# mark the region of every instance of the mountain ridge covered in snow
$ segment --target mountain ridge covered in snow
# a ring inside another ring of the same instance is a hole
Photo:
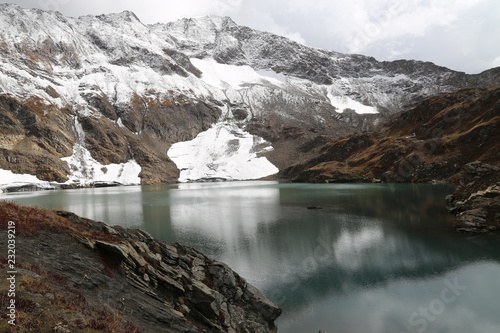
[[[424,97],[468,86],[492,85],[500,81],[500,71],[496,68],[478,75],[469,75],[432,64],[416,61],[378,62],[375,58],[307,47],[280,36],[238,25],[228,17],[210,16],[145,26],[132,12],[74,18],[66,17],[56,12],[22,8],[16,5],[2,4],[0,8],[0,110],[1,116],[0,169],[38,177],[41,181],[87,185],[100,180],[123,183],[152,183],[213,177],[232,179],[244,179],[268,176],[311,154],[324,137],[338,137],[362,130],[373,129],[391,114],[414,104]],[[238,165],[198,159],[196,155],[189,156],[190,164],[179,167],[174,161],[189,152],[175,150],[175,144],[192,140],[215,128],[228,135],[222,140],[197,140],[197,146],[216,151],[219,157],[234,154],[236,145],[245,150],[237,150],[241,164],[253,159],[266,161],[265,174],[260,174],[236,172]],[[180,169],[186,169],[196,176],[182,177]],[[209,174],[201,170],[210,164],[215,167]],[[40,165],[40,160],[49,160],[49,165]],[[8,183],[9,179],[0,179],[0,183]]]

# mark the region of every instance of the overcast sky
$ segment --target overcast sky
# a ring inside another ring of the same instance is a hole
[[[18,0],[1,2],[13,2],[25,7],[34,7],[58,11],[69,16],[110,13],[131,10],[145,23],[168,22],[184,17],[194,17],[210,14],[230,16],[236,23],[285,36],[310,46],[351,53],[357,53],[373,56],[379,60],[412,59],[428,61],[457,70],[475,73],[500,65],[500,0],[289,0],[135,0]]]

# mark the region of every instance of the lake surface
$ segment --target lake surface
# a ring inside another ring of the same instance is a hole
[[[144,229],[162,240],[189,245],[229,265],[279,305],[284,311],[278,322],[280,333],[355,332],[399,333],[428,332],[445,333],[500,333],[500,235],[473,235],[457,234],[452,231],[453,217],[446,211],[444,197],[454,190],[450,186],[422,184],[296,184],[269,182],[233,182],[104,188],[3,194],[0,198],[48,208],[68,210],[89,218],[123,226]],[[307,209],[318,205],[323,209]]]

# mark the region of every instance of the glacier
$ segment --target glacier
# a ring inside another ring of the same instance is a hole
[[[141,183],[139,175],[142,169],[140,165],[133,159],[131,159],[125,163],[114,163],[103,165],[93,158],[90,152],[85,146],[85,133],[82,126],[77,117],[74,117],[74,126],[77,137],[77,141],[73,147],[73,155],[61,158],[61,160],[67,163],[70,169],[69,180],[64,184],[77,184],[81,186],[90,186],[97,182],[108,183],[106,184],[118,183],[122,185],[136,185]]]
[[[71,172],[68,176],[69,180],[63,183],[51,182],[40,180],[37,176],[29,174],[21,174],[15,173],[9,170],[0,169],[0,193],[14,189],[26,187],[46,190],[57,189],[64,185],[91,186],[97,183],[109,184],[132,185],[137,185],[141,183],[139,175],[142,169],[136,161],[132,159],[124,163],[119,163],[104,165],[95,160],[87,149],[79,144],[75,144],[73,155],[61,159],[66,162],[70,167]]]
[[[221,178],[227,180],[244,180],[257,179],[276,174],[279,170],[266,158],[259,155],[273,149],[270,143],[259,137],[251,134],[241,129],[232,122],[220,122],[215,124],[208,130],[198,134],[193,140],[175,143],[168,151],[169,158],[173,160],[180,171],[179,181],[184,182],[215,178]]]
[[[2,193],[9,190],[9,188],[21,188],[26,186],[30,187],[30,186],[42,189],[53,189],[56,187],[51,182],[41,180],[37,177],[33,175],[27,174],[21,174],[15,173],[9,170],[0,169],[0,193]]]
[[[141,171],[141,167],[133,158],[125,163],[115,163],[104,165],[96,161],[85,147],[78,143],[74,145],[74,154],[68,157],[62,158],[63,161],[67,162],[70,167],[71,172],[69,176],[69,180],[65,184],[77,184],[83,186],[89,186],[97,182],[108,183],[108,184],[117,183],[124,185],[135,185],[140,184],[141,181],[139,175]]]

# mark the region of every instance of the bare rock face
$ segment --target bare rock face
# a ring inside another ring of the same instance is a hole
[[[497,185],[493,185],[482,191],[478,191],[473,194],[463,202],[457,202],[455,207],[450,210],[457,216],[456,230],[461,231],[484,232],[497,230],[500,226],[500,187]]]
[[[500,230],[500,166],[478,162],[474,162],[464,166],[463,173],[460,183],[455,193],[447,197],[448,205],[451,213],[457,217],[456,231],[479,232],[483,232]]]
[[[10,170],[16,173],[23,173],[36,175],[45,180],[62,182],[67,180],[68,166],[60,158],[71,154],[73,143],[75,139],[72,124],[71,113],[56,107],[46,105],[36,98],[21,103],[14,98],[6,96],[0,96],[0,168]]]
[[[158,241],[143,232],[107,227],[106,231],[128,240],[116,243],[83,239],[84,243],[102,256],[109,257],[116,261],[125,272],[129,283],[146,295],[155,296],[156,300],[171,305],[172,316],[180,322],[185,318],[207,327],[214,332],[275,332],[274,320],[279,316],[281,311],[262,294],[224,264],[210,259],[193,249],[177,244],[166,244]],[[149,325],[162,325],[166,318],[160,311]]]
[[[194,249],[176,243],[170,244],[158,240],[143,231],[111,226],[79,217],[72,213],[61,211],[49,211],[0,202],[0,228],[5,229],[9,220],[16,222],[19,267],[24,283],[19,290],[23,298],[38,301],[39,306],[28,310],[22,307],[18,310],[22,319],[17,322],[20,327],[30,327],[40,332],[51,331],[42,326],[64,323],[69,331],[82,331],[85,327],[94,328],[98,332],[109,332],[113,328],[128,327],[130,332],[255,332],[259,333],[276,332],[275,319],[280,315],[281,310],[225,264],[209,258]],[[57,294],[57,302],[48,296]],[[66,305],[68,299],[73,299],[74,304]],[[0,243],[6,243],[5,237]]]

